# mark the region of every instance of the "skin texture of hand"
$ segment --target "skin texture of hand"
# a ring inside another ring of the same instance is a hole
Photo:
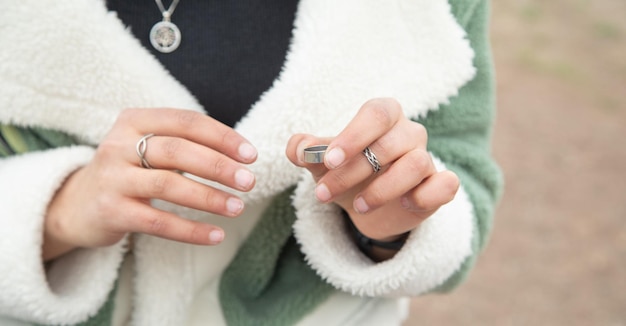
[[[402,234],[415,228],[424,220],[454,198],[459,186],[459,178],[451,171],[436,171],[431,156],[426,150],[427,140],[427,130],[420,124],[412,121],[404,116],[400,105],[396,100],[384,98],[370,100],[362,106],[357,114],[338,136],[331,138],[319,138],[311,135],[299,134],[292,136],[288,143],[286,153],[291,162],[297,166],[307,168],[313,175],[317,183],[315,191],[318,200],[325,203],[335,203],[347,212],[360,232],[370,238],[383,241],[392,241],[399,238]],[[328,144],[324,165],[305,163],[303,159],[303,151],[305,147]],[[382,167],[377,174],[374,170],[362,152],[368,146],[376,156]],[[374,254],[380,261],[390,257],[395,253],[387,250],[382,250]]]
[[[50,203],[45,222],[43,253],[44,260],[50,260],[77,247],[94,247],[111,245],[121,240],[126,234],[134,232],[149,234],[181,242],[204,245],[218,244],[224,239],[224,231],[219,227],[186,219],[152,207],[149,199],[158,199],[184,206],[229,217],[236,217],[243,211],[244,203],[234,195],[194,181],[176,171],[184,171],[240,191],[249,191],[254,187],[255,177],[244,165],[256,161],[257,151],[250,143],[232,129],[205,115],[187,110],[169,109],[127,109],[121,113],[111,130],[99,145],[91,162],[73,173],[65,182]],[[146,157],[153,169],[141,168],[135,147],[139,139],[150,132],[156,134],[147,141]]]

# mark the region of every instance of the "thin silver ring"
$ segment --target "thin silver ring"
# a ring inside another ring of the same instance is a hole
[[[376,156],[371,150],[368,146],[363,151],[363,153],[372,167],[374,172],[375,173],[379,172],[381,168],[380,162],[378,160]]]
[[[137,143],[136,146],[136,152],[140,159],[140,166],[144,168],[150,169],[154,169],[153,168],[145,156],[147,149],[148,144],[147,141],[149,138],[154,136],[154,133],[144,135]]]
[[[304,151],[304,162],[309,163],[323,163],[324,161],[324,156],[328,146],[326,145],[317,145],[319,146],[314,146],[305,148]]]

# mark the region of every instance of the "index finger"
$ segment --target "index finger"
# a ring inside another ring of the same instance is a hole
[[[123,111],[117,119],[122,123],[126,123],[135,128],[137,132],[143,135],[152,133],[161,136],[180,137],[211,148],[220,152],[242,163],[251,163],[256,159],[257,151],[251,143],[233,129],[209,116],[198,112],[182,109],[156,108],[154,109],[128,109]]]
[[[400,105],[396,100],[384,98],[371,100],[367,102],[362,106],[357,114],[346,127],[329,145],[324,160],[325,165],[330,169],[335,169],[339,167],[356,155],[359,154],[367,147],[391,129],[400,119],[402,112]]]

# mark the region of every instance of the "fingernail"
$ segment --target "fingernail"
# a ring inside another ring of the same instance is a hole
[[[328,166],[332,169],[333,169],[341,165],[345,159],[345,155],[344,151],[340,148],[334,148],[325,154],[325,159]]]
[[[243,143],[239,146],[238,151],[240,157],[246,160],[250,160],[254,159],[257,155],[257,151],[253,146],[248,143]]]
[[[326,202],[330,200],[332,196],[329,190],[326,185],[322,183],[317,186],[315,190],[316,197],[319,201],[324,202]]]
[[[224,232],[221,230],[212,230],[209,234],[209,238],[210,242],[214,243],[218,243],[223,241],[224,237]]]
[[[232,215],[237,215],[243,210],[244,204],[240,199],[236,198],[229,198],[226,203],[227,208],[228,212]]]
[[[236,172],[235,176],[235,180],[238,187],[245,190],[249,189],[250,187],[253,183],[255,179],[255,176],[249,171],[245,169],[240,169]]]
[[[363,198],[364,197],[358,197],[354,202],[354,208],[358,213],[363,214],[369,211],[369,207]]]
[[[410,209],[410,203],[407,197],[401,197],[400,203],[401,201],[401,206],[405,209]]]

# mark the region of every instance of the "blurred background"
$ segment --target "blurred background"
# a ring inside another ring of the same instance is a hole
[[[406,325],[626,325],[626,0],[493,0],[491,34],[497,74],[498,112],[494,137],[494,155],[503,168],[506,180],[504,196],[497,211],[494,230],[487,248],[467,282],[451,294],[426,296],[412,300],[411,315]]]

